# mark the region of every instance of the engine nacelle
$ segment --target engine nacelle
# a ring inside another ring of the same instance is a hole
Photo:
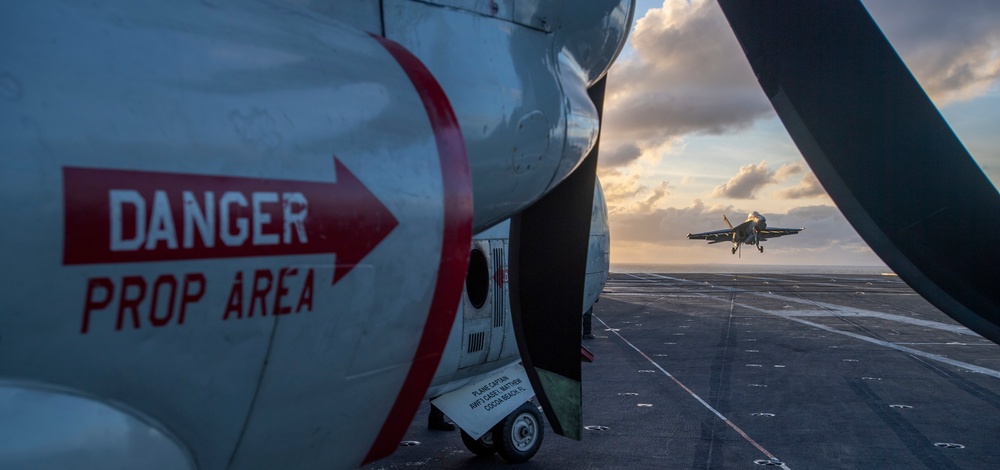
[[[471,237],[472,197],[465,146],[447,98],[428,71],[399,45],[344,24],[285,5],[264,2],[196,3],[106,1],[87,3],[37,1],[3,6],[4,29],[0,138],[6,153],[0,160],[0,196],[8,229],[0,232],[0,332],[0,380],[39,383],[137,411],[156,428],[167,429],[189,448],[195,467],[352,467],[395,450],[433,374],[459,301]],[[2,415],[0,435],[25,431]],[[108,468],[115,458],[94,466]]]
[[[0,415],[3,419],[2,427],[17,432],[4,432],[4,438],[0,443],[0,468],[135,468],[173,470],[197,468],[195,461],[182,443],[168,431],[158,426],[148,417],[99,399],[33,383],[9,381],[0,381]]]
[[[384,9],[385,36],[405,46],[425,63],[442,85],[457,114],[468,149],[474,189],[474,230],[478,232],[516,214],[557,185],[578,166],[596,141],[599,131],[598,116],[586,89],[604,75],[623,45],[629,30],[634,6],[630,0],[594,0],[584,1],[540,0],[525,2],[473,2],[456,1],[418,2],[407,0],[385,0]]]

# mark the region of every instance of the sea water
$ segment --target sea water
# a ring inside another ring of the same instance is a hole
[[[843,274],[866,275],[896,275],[886,266],[807,265],[731,264],[639,264],[611,263],[610,271],[614,273],[723,273],[746,274],[760,273],[777,274]]]

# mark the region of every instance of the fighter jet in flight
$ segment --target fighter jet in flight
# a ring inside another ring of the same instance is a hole
[[[729,228],[725,229],[686,235],[690,239],[700,239],[709,240],[709,244],[718,243],[729,241],[733,243],[732,254],[736,254],[742,244],[756,245],[761,253],[763,252],[762,242],[770,238],[797,234],[805,228],[768,228],[766,222],[766,218],[758,212],[754,211],[748,215],[744,222],[734,227],[724,214],[723,218]]]

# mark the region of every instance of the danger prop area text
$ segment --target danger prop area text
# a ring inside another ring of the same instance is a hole
[[[259,191],[250,192],[226,191],[217,198],[214,191],[205,191],[199,194],[189,191],[181,191],[178,197],[169,198],[167,190],[155,190],[150,202],[137,190],[111,189],[108,196],[110,213],[110,251],[156,250],[160,248],[171,250],[195,248],[196,244],[208,248],[218,246],[239,247],[248,243],[257,246],[298,243],[308,243],[304,222],[308,213],[308,202],[303,193]],[[171,205],[171,199],[182,201],[181,210],[177,212]],[[175,211],[182,215],[178,221],[174,216]]]
[[[199,305],[209,287],[204,274],[195,272],[183,274],[164,274],[152,276],[95,277],[88,279],[82,317],[80,334],[87,334],[96,323],[116,331],[163,327],[169,325],[183,325],[195,306],[198,312],[206,311],[206,306]],[[234,273],[225,305],[207,306],[209,312],[216,311],[222,321],[248,318],[286,315],[312,311],[315,285],[314,269],[308,268],[284,267],[277,269],[260,269]]]
[[[317,239],[316,232],[337,216],[335,212],[314,203],[325,186],[332,184],[233,177],[100,169],[64,168],[65,214],[65,239],[64,264],[71,265],[258,256],[335,253],[336,247]]]
[[[67,266],[299,255],[336,255],[333,283],[344,277],[399,224],[389,209],[338,160],[333,157],[330,178],[335,174],[336,182],[256,178],[243,176],[194,174],[134,170],[63,167],[64,215],[64,237],[63,264]]]

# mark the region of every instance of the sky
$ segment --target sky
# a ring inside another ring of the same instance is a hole
[[[883,264],[851,227],[819,183],[773,111],[715,0],[639,0],[629,41],[608,75],[598,174],[607,197],[611,232],[611,262],[615,264],[760,264],[877,266]],[[951,2],[936,0],[869,0],[862,3],[994,185],[1000,182],[1000,6],[992,0]],[[686,238],[686,234],[724,228],[723,215],[736,225],[753,210],[766,216],[769,227],[804,227],[802,234],[766,241],[763,255],[751,247],[739,259],[730,254],[730,243],[712,245]]]

